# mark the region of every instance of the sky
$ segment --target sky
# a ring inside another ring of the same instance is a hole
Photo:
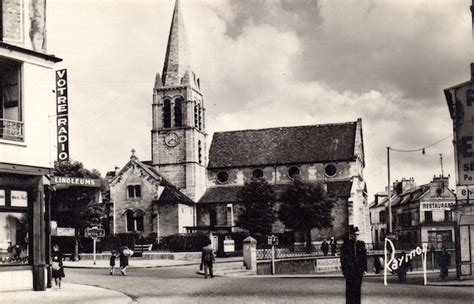
[[[201,80],[201,90],[205,97],[207,131],[211,140],[213,132],[222,131],[345,122],[362,118],[366,165],[364,173],[371,202],[374,193],[384,190],[387,183],[387,147],[410,150],[430,146],[424,152],[403,153],[392,151],[390,157],[392,180],[413,177],[418,185],[429,182],[433,176],[441,174],[440,152],[443,156],[444,175],[450,174],[450,188],[455,187],[454,154],[452,142],[452,124],[442,90],[470,79],[469,65],[472,59],[472,25],[469,0],[429,0],[399,1],[377,0],[180,0],[191,52],[193,70]],[[48,52],[64,59],[56,69],[67,68],[70,115],[69,138],[70,158],[83,162],[87,168],[96,168],[103,174],[126,164],[133,148],[141,161],[151,159],[151,108],[155,75],[162,72],[174,0],[48,0]]]

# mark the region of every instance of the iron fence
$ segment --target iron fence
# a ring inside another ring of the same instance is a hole
[[[319,245],[313,245],[310,251],[308,251],[305,245],[279,245],[275,247],[275,259],[297,258],[302,257],[315,257],[324,256],[323,252],[320,250]],[[257,249],[257,260],[266,260],[272,258],[272,247],[268,248],[263,248]],[[337,248],[336,254],[337,256],[339,252],[339,248]],[[331,251],[326,255],[331,257]]]

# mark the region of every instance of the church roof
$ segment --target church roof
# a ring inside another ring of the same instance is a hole
[[[198,203],[232,203],[237,201],[237,196],[239,192],[244,186],[222,186],[216,187],[208,188]],[[331,197],[349,197],[351,192],[352,182],[350,181],[338,181],[334,182],[326,182],[328,194]],[[290,184],[278,184],[273,186],[274,190],[278,197],[287,189]]]
[[[223,132],[214,133],[209,153],[209,161],[208,168],[219,168],[300,163],[310,163],[351,160],[355,159],[355,139],[357,122],[314,125],[307,126],[289,127]]]
[[[180,1],[176,0],[170,30],[162,77],[163,85],[166,86],[181,85],[181,80],[184,76],[186,72],[191,70],[191,59],[186,31],[180,7]]]

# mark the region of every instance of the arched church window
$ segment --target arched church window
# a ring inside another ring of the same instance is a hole
[[[183,100],[182,98],[178,98],[175,100],[174,111],[175,127],[181,127],[182,125],[182,108]]]
[[[200,105],[198,108],[199,108],[199,116],[198,129],[201,130],[203,129],[203,122],[202,117],[203,109]]]
[[[133,211],[129,210],[128,209],[125,213],[126,219],[126,226],[127,232],[133,232],[135,229],[134,216]]]
[[[201,142],[199,139],[198,144],[198,163],[201,164],[202,164],[202,151]]]
[[[163,113],[163,127],[166,128],[170,128],[171,126],[171,104],[170,100],[164,100]]]
[[[198,118],[199,114],[198,113],[198,105],[196,102],[194,105],[194,125],[197,129],[199,120]]]
[[[144,212],[141,210],[137,210],[135,213],[136,231],[144,231]]]

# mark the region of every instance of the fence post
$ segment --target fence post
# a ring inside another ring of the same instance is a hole
[[[243,240],[243,258],[245,267],[255,273],[257,273],[257,254],[256,250],[257,242],[255,239],[250,236]]]
[[[272,244],[272,250],[271,261],[271,265],[272,275],[275,275],[275,247],[273,243]]]

